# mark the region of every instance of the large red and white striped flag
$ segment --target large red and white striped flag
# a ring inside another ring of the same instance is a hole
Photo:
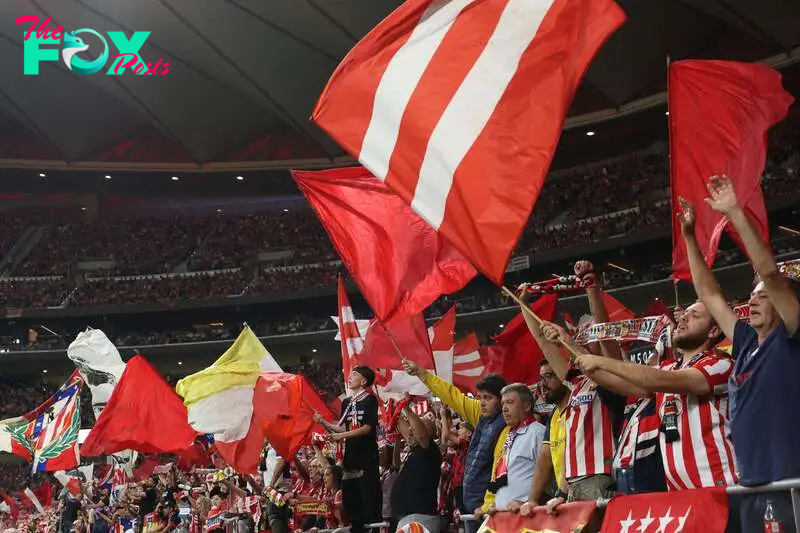
[[[567,110],[588,65],[607,38],[625,21],[624,12],[611,0],[407,0],[354,47],[337,68],[317,104],[311,118],[378,178],[384,181],[426,221],[445,236],[488,277],[499,284],[512,251],[530,215],[554,153]]]

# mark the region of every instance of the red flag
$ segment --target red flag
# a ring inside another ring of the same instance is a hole
[[[453,369],[452,373],[453,377],[452,384],[465,392],[476,392],[475,385],[486,373],[486,367],[480,352],[480,345],[477,337],[475,333],[469,333],[466,337],[460,340],[455,344],[453,354]]]
[[[358,365],[358,357],[363,349],[363,340],[354,316],[341,276],[339,275],[338,284],[339,325],[342,365],[345,385],[346,384],[352,367]]]
[[[455,341],[456,306],[452,305],[444,315],[434,324],[428,330],[434,360],[435,372],[441,378],[449,382],[453,383],[453,372]]]
[[[728,519],[728,500],[724,489],[697,489],[615,497],[611,500],[606,511],[601,533],[616,533],[640,531],[656,531],[667,533],[721,533],[725,531]]]
[[[107,404],[80,450],[84,456],[97,456],[130,449],[145,453],[172,453],[185,450],[192,446],[197,433],[188,423],[187,410],[182,400],[157,371],[139,354],[129,361]]]
[[[632,319],[636,317],[636,315],[621,303],[621,302],[611,295],[601,290],[601,295],[602,301],[608,315],[608,322],[613,322]]]
[[[12,521],[16,522],[19,514],[19,507],[16,501],[9,495],[4,493],[0,493],[0,513],[6,513],[11,517]]]
[[[304,376],[271,372],[261,374],[256,385],[254,400],[254,417],[261,420],[264,438],[273,446],[279,455],[290,459],[309,438],[316,424],[313,419],[314,411],[318,412],[329,421],[333,416],[326,405]],[[325,431],[319,427],[320,432]]]
[[[159,464],[160,462],[157,457],[149,456],[144,458],[144,459],[138,468],[133,471],[134,477],[137,481],[142,481],[149,477],[153,474],[154,470]]]
[[[206,436],[201,436],[196,438],[192,446],[186,450],[178,453],[179,458],[178,467],[180,470],[189,471],[196,467],[204,468],[213,463],[211,455],[211,446]]]
[[[560,531],[564,532],[581,531],[592,520],[596,507],[596,502],[575,502],[562,505],[558,507],[558,514],[551,515],[541,511],[535,513],[533,517],[526,518],[516,513],[504,512],[496,514],[489,519],[485,531],[500,533],[516,531]]]
[[[312,119],[377,177],[386,182],[411,208],[465,254],[478,269],[499,285],[511,254],[535,204],[557,144],[566,112],[588,65],[604,42],[626,20],[623,11],[611,0],[547,0],[540,2],[511,0],[455,1],[409,0],[387,17],[351,50],[333,74],[313,112]]]
[[[641,316],[644,317],[653,316],[670,315],[669,309],[662,299],[655,298],[647,308]]]
[[[534,383],[538,375],[538,362],[544,357],[542,352],[526,325],[521,311],[512,321],[508,323],[501,334],[497,335],[494,339],[495,344],[484,348],[488,374],[499,374],[508,382]],[[531,305],[531,309],[541,318],[546,321],[552,321],[555,315],[558,296],[554,294],[548,294],[543,296]]]
[[[401,360],[398,350],[405,358],[418,364],[421,368],[434,369],[434,361],[426,325],[422,313],[410,317],[397,319],[386,323],[374,319],[371,323],[364,342],[364,348],[360,356],[360,363],[374,368],[402,369]]]
[[[47,507],[52,504],[53,498],[53,494],[54,490],[53,485],[49,482],[46,481],[36,489],[33,489],[33,492],[43,506]]]
[[[677,216],[680,209],[678,197],[683,197],[694,205],[697,214],[696,235],[709,266],[714,263],[721,234],[728,224],[728,220],[703,202],[708,195],[706,185],[709,176],[725,174],[732,180],[740,203],[764,241],[769,243],[767,219],[760,179],[765,166],[767,143],[766,132],[770,127],[784,118],[794,99],[781,86],[781,74],[763,65],[723,61],[678,61],[669,67],[669,92],[671,159],[671,182],[673,213],[673,278],[690,280],[688,260]]]
[[[477,274],[474,267],[455,247],[423,220],[397,195],[362,167],[333,169],[319,172],[292,171],[293,176],[325,228],[333,243],[370,306],[381,320],[413,315],[421,312],[443,294],[449,294],[459,290]]]

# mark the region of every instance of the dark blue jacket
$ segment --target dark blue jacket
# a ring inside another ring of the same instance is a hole
[[[499,435],[506,425],[501,412],[491,417],[481,417],[474,430],[472,438],[468,449],[463,481],[463,499],[466,510],[470,513],[476,508],[483,504],[485,493],[490,482],[492,470],[495,446]]]

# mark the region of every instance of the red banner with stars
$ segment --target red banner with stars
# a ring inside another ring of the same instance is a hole
[[[601,533],[724,533],[728,519],[728,500],[724,489],[699,489],[616,497],[610,502],[606,512]]]

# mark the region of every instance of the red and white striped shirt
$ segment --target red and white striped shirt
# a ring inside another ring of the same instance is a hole
[[[730,486],[736,484],[738,480],[732,444],[730,438],[728,396],[727,386],[733,364],[731,358],[711,352],[705,352],[694,356],[681,365],[679,361],[671,360],[659,365],[662,370],[675,370],[687,368],[694,368],[700,371],[707,381],[712,393],[701,397],[689,394],[656,393],[658,417],[663,420],[665,403],[675,401],[680,438],[672,442],[666,442],[664,431],[660,435],[660,446],[669,490],[676,490]]]
[[[613,433],[611,413],[600,397],[597,384],[587,377],[581,375],[563,383],[571,390],[566,412],[565,479],[569,479],[598,474],[610,474],[615,448],[615,439]]]

